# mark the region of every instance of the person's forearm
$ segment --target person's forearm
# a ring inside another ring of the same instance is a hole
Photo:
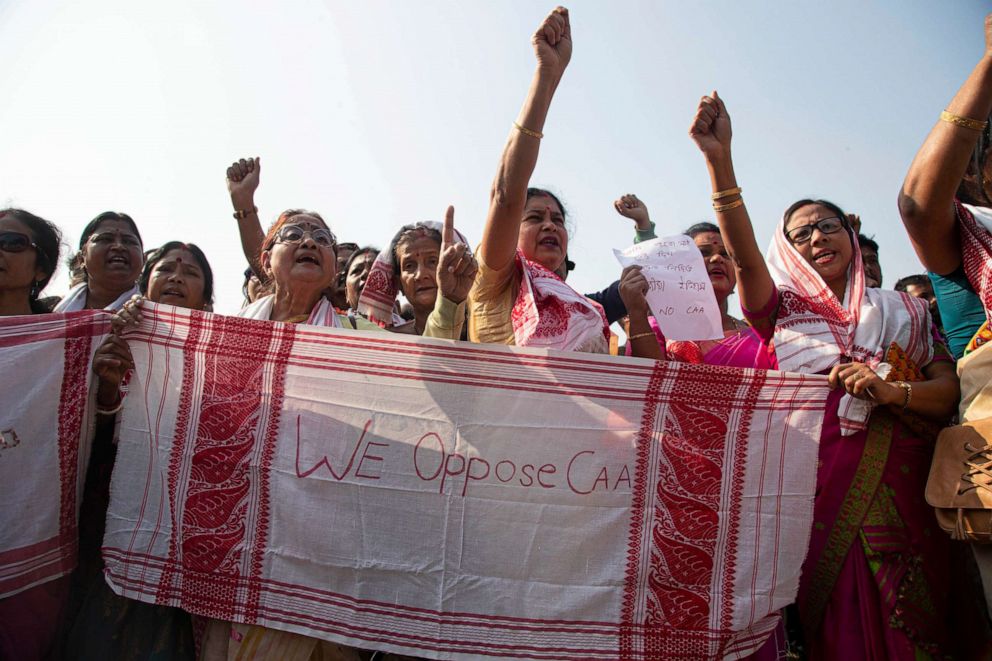
[[[958,379],[953,374],[924,381],[915,381],[909,384],[912,392],[899,386],[892,386],[898,389],[889,405],[896,413],[902,413],[908,395],[909,401],[905,411],[913,413],[938,422],[946,422],[956,413],[960,395],[960,389]]]
[[[231,195],[231,201],[235,212],[247,212],[237,219],[242,248],[247,261],[260,280],[262,276],[259,257],[264,239],[264,234],[258,214],[254,203],[253,196],[246,197]]]
[[[439,291],[434,307],[427,320],[422,337],[430,337],[456,340],[460,340],[465,321],[466,302],[455,303],[447,299]]]
[[[953,121],[938,119],[913,161],[899,194],[899,210],[917,254],[928,269],[945,274],[955,269],[960,261],[960,250],[957,244],[953,200],[967,168],[981,131],[961,125],[957,117],[980,123],[986,121],[992,111],[992,55],[986,53],[946,109]]]
[[[744,308],[756,310],[765,306],[772,296],[774,285],[760,249],[757,243],[746,205],[742,204],[732,209],[715,212],[726,248],[735,266],[738,281],[741,304]],[[707,158],[707,166],[709,171],[713,193],[732,190],[738,187],[731,155],[729,151],[713,158]],[[738,199],[744,200],[739,194],[732,194],[715,201],[716,206],[729,204]]]
[[[631,312],[629,317],[628,336],[627,340],[633,356],[658,360],[666,360],[666,353],[661,347],[655,334],[648,321],[647,310]]]
[[[97,393],[97,405],[104,408],[109,408],[114,406],[120,402],[120,383],[115,381],[111,381],[103,378],[99,378]]]
[[[516,121],[524,131],[512,126],[504,149],[492,187],[489,213],[480,246],[481,255],[486,264],[497,271],[513,257],[516,246],[519,227],[526,203],[526,191],[537,162],[540,145],[540,138],[529,133],[541,134],[554,93],[559,81],[557,76],[538,68],[533,76],[527,96]]]

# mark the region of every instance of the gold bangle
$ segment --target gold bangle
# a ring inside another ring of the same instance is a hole
[[[523,134],[534,138],[541,139],[544,137],[544,134],[540,132],[534,131],[525,127],[514,121],[513,125],[517,130]]]
[[[904,413],[906,413],[912,399],[912,386],[909,382],[903,381],[898,381],[894,384],[900,387],[905,391],[905,400],[902,406],[901,411]]]
[[[656,337],[654,331],[649,331],[647,332],[638,333],[633,335],[629,335],[627,339],[630,341],[641,338],[650,336],[652,337]]]
[[[940,119],[945,122],[965,128],[981,132],[987,127],[988,121],[983,121],[957,115],[944,110],[940,115]]]
[[[744,202],[742,197],[734,201],[726,204],[720,205],[713,204],[713,208],[715,212],[724,212],[738,208],[743,206]]]
[[[248,218],[251,214],[256,214],[258,210],[254,205],[250,210],[246,209],[241,210],[237,210],[233,213],[233,217],[238,220]]]
[[[716,192],[711,195],[711,199],[714,201],[724,197],[729,197],[729,196],[742,193],[742,189],[739,185],[738,187]]]

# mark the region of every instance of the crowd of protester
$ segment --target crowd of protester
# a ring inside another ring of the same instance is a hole
[[[989,624],[985,602],[992,598],[992,545],[956,542],[938,528],[923,496],[937,428],[992,415],[987,391],[992,359],[980,350],[992,334],[992,144],[988,119],[992,111],[992,14],[985,22],[986,53],[940,116],[909,169],[898,199],[898,210],[925,272],[900,279],[893,290],[884,289],[877,241],[862,234],[861,219],[826,199],[791,199],[784,190],[782,221],[766,254],[759,248],[734,167],[730,103],[714,91],[700,99],[688,133],[703,155],[712,189],[714,222],[697,222],[685,230],[701,251],[723,320],[723,340],[667,341],[646,301],[649,282],[639,267],[627,267],[600,292],[582,295],[567,284],[570,227],[565,207],[554,193],[531,185],[549,109],[573,52],[568,11],[560,7],[546,17],[532,38],[537,65],[497,166],[486,223],[475,247],[454,226],[454,210],[448,207],[443,221],[406,224],[378,248],[340,241],[318,212],[288,208],[265,230],[253,197],[262,177],[260,158],[241,158],[227,169],[228,191],[247,263],[240,316],[258,320],[410,334],[450,340],[608,353],[655,359],[826,375],[832,391],[823,414],[812,534],[796,603],[785,611],[782,625],[753,658],[875,659],[964,658],[988,652]],[[114,459],[114,420],[123,403],[121,389],[133,365],[126,330],[140,321],[143,301],[210,311],[214,293],[209,259],[196,245],[176,240],[146,251],[137,222],[122,212],[101,212],[84,229],[69,263],[73,286],[62,300],[43,295],[62,258],[63,236],[56,225],[23,209],[0,209],[0,316],[101,309],[114,313],[114,330],[93,355],[98,421],[80,513],[79,566],[73,574],[0,601],[0,657],[14,659],[69,658],[236,658],[240,649],[273,650],[269,658],[367,659],[371,653],[255,626],[199,620],[175,608],[138,603],[114,595],[103,579],[100,549]],[[627,193],[614,202],[617,212],[635,223],[635,243],[656,237],[646,203]],[[883,460],[874,468],[875,491],[863,495],[865,456],[881,448]],[[626,346],[620,348],[609,327],[616,320],[626,329]],[[726,300],[736,290],[744,318],[731,316]],[[887,435],[870,432],[878,419],[887,420]],[[992,467],[991,444],[977,462]]]

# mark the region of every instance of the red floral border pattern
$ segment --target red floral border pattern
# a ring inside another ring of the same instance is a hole
[[[621,613],[620,659],[709,658],[729,649],[735,642],[732,630],[732,598],[740,524],[735,515],[741,506],[744,479],[735,479],[723,516],[727,517],[724,561],[719,580],[714,584],[715,556],[720,528],[721,493],[728,448],[733,448],[734,473],[742,476],[746,461],[746,443],[733,441],[748,435],[751,417],[746,412],[733,430],[729,428],[732,411],[752,411],[765,380],[760,378],[753,380],[745,394],[737,393],[738,383],[715,371],[692,380],[676,378],[662,425],[654,503],[649,525],[650,562],[646,575],[640,575],[646,494],[652,482],[647,477],[660,388],[670,369],[658,362],[648,390],[638,441],[626,583]],[[718,631],[712,627],[713,584],[722,585]],[[639,622],[636,601],[641,590],[648,597]]]
[[[169,464],[168,487],[174,517],[169,545],[169,558],[156,599],[162,604],[178,595],[183,605],[191,610],[210,608],[223,618],[235,619],[236,604],[246,604],[238,614],[249,621],[257,618],[263,554],[269,530],[269,486],[267,477],[274,455],[285,380],[285,369],[294,337],[293,327],[273,324],[271,333],[264,336],[247,332],[248,320],[231,317],[214,317],[209,335],[204,333],[202,319],[193,314],[185,346],[183,375],[175,438]],[[269,419],[260,420],[265,366],[274,366]],[[195,355],[205,355],[202,390],[194,403]],[[189,463],[186,493],[178,493],[185,456]],[[262,435],[259,465],[254,468],[252,456],[258,434]],[[186,436],[194,409],[199,410],[193,439]],[[274,333],[278,335],[276,351],[270,353]],[[181,572],[182,585],[175,585],[176,569]]]

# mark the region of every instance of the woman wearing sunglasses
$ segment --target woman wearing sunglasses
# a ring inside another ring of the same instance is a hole
[[[38,302],[38,296],[52,277],[59,259],[61,233],[55,225],[26,211],[18,209],[1,209],[0,214],[0,316],[28,315],[49,312]],[[0,659],[46,658],[52,649],[69,586],[69,577],[62,577],[40,584],[0,600]],[[23,521],[8,510],[9,524],[22,525]],[[16,387],[17,375],[6,375],[7,387]]]
[[[116,311],[130,298],[138,292],[136,283],[144,262],[141,236],[133,219],[126,214],[109,211],[100,214],[85,227],[81,235],[78,252],[73,258],[70,266],[73,270],[82,269],[83,281],[71,289],[66,297],[55,308],[54,312],[68,312],[86,309],[101,309]]]
[[[24,210],[16,209],[2,209],[0,213],[0,316],[24,315],[50,312],[38,300],[39,294],[47,285],[54,273],[58,263],[62,237],[60,230],[53,224]]]
[[[756,331],[773,344],[780,370],[827,375],[832,389],[823,418],[810,549],[802,572],[797,603],[810,658],[878,658],[901,659],[954,655],[946,614],[949,540],[935,528],[933,513],[922,499],[934,438],[917,432],[919,419],[944,423],[955,413],[959,384],[945,347],[934,341],[927,306],[900,293],[867,288],[856,238],[839,206],[824,200],[801,199],[786,210],[765,258],[760,252],[735,174],[731,153],[731,122],[724,103],[715,92],[702,98],[689,133],[704,155],[711,179],[713,204],[728,252],[733,256],[742,308]]]

